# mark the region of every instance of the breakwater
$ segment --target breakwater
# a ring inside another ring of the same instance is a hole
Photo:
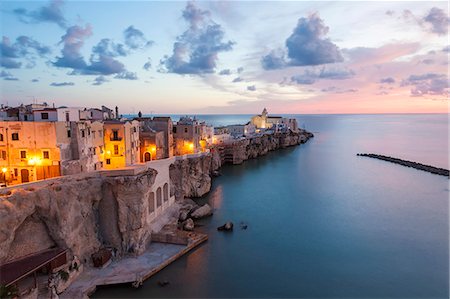
[[[397,164],[402,165],[407,167],[411,167],[416,169],[429,172],[435,174],[449,177],[449,170],[419,163],[400,159],[382,155],[374,154],[358,153],[357,156],[368,157],[377,159]]]

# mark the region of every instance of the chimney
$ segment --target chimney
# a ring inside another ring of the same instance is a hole
[[[115,109],[116,119],[119,119],[118,106],[116,106]]]

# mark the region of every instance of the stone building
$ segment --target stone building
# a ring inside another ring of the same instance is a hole
[[[141,131],[139,136],[140,142],[140,162],[146,162],[154,160],[165,159],[165,137],[163,131],[155,132],[157,131],[147,131],[143,132]]]
[[[103,169],[114,169],[129,166],[137,163],[140,161],[139,132],[140,127],[139,122],[135,120],[131,121],[108,120],[104,122],[104,158]]]
[[[2,181],[12,184],[24,183],[62,175],[60,167],[62,161],[62,157],[70,156],[70,139],[67,135],[67,131],[66,124],[62,122],[30,122],[8,121],[0,121],[0,166],[2,174]]]
[[[275,116],[269,115],[266,108],[264,108],[261,115],[257,115],[252,117],[250,123],[255,126],[257,132],[262,130],[269,129],[275,131],[287,130],[291,130],[295,132],[298,131],[298,125],[296,119],[292,119],[279,116]]]
[[[163,132],[164,142],[162,152],[163,150],[163,158],[171,158],[174,154],[174,150],[173,127],[173,123],[170,117],[142,117],[134,119],[140,122],[141,129],[141,133],[150,132]]]
[[[196,119],[186,116],[181,118],[173,127],[173,133],[175,145],[175,155],[180,155],[196,153],[201,151],[201,147],[200,143],[201,137],[201,125]]]

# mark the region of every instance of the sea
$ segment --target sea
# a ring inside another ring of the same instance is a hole
[[[357,157],[356,153],[377,153],[449,169],[449,114],[387,114],[383,115],[293,115],[301,127],[314,133],[314,138],[302,145],[272,152],[263,157],[246,161],[240,165],[226,165],[221,170],[222,176],[213,179],[212,188],[209,194],[197,200],[201,204],[208,203],[214,208],[214,215],[197,223],[196,230],[209,234],[208,241],[149,279],[138,290],[126,285],[99,288],[92,298],[350,298],[449,298],[449,178],[366,157]],[[248,122],[251,115],[198,115],[197,118],[216,126]],[[230,220],[236,225],[232,233],[218,232],[217,227]],[[158,281],[169,281],[165,288],[158,285]],[[246,224],[248,229],[241,229],[241,224]]]

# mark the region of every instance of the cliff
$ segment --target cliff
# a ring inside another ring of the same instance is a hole
[[[235,141],[229,144],[221,145],[217,146],[212,149],[213,164],[212,169],[216,171],[215,167],[219,168],[223,164],[227,163],[236,164],[240,164],[249,159],[264,155],[271,151],[275,150],[305,143],[308,139],[313,137],[312,133],[300,129],[299,132],[280,133],[274,134],[268,134]]]

